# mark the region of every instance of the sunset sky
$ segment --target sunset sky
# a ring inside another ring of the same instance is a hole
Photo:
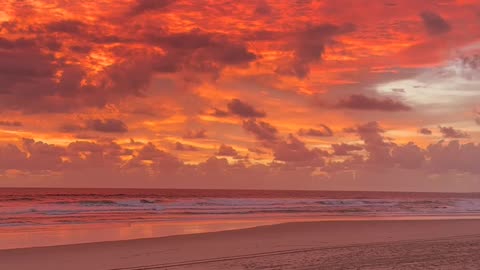
[[[480,4],[478,0],[286,0],[282,1],[184,0],[4,0],[0,15],[0,186],[232,188],[449,191],[480,191]]]

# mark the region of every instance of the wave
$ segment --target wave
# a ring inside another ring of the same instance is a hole
[[[220,218],[229,219],[236,215],[246,218],[250,217],[261,218],[266,218],[270,216],[293,217],[301,215],[318,216],[374,216],[404,215],[408,216],[421,215],[446,215],[463,214],[480,215],[480,196],[474,195],[463,196],[410,194],[397,195],[389,197],[383,194],[350,193],[340,194],[335,193],[329,197],[327,193],[322,193],[318,196],[309,195],[296,197],[289,193],[280,198],[277,193],[270,196],[263,192],[240,193],[235,196],[227,196],[235,193],[230,191],[223,195],[205,196],[208,192],[192,192],[186,195],[184,190],[177,194],[173,191],[167,194],[153,193],[148,191],[131,193],[115,192],[92,193],[86,192],[75,194],[60,192],[56,193],[47,193],[32,194],[28,193],[4,194],[0,193],[0,226],[4,227],[13,226],[25,226],[35,224],[49,225],[64,224],[101,223],[116,221],[129,222],[187,219],[192,220],[203,220],[211,218]]]

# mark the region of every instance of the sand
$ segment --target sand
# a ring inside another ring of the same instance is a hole
[[[289,223],[238,230],[147,239],[22,249],[0,251],[0,269],[5,270],[43,269],[80,270],[113,270],[182,269],[344,269],[480,269],[480,220],[420,220],[416,221],[341,221]]]

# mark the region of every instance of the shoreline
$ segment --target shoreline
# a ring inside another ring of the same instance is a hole
[[[288,223],[327,222],[372,221],[405,221],[438,220],[480,220],[480,215],[448,215],[370,216],[333,216],[310,217],[306,216],[300,217],[285,217],[257,218],[251,217],[242,219],[238,217],[231,219],[215,219],[172,221],[126,222],[98,223],[74,224],[15,227],[6,227],[0,228],[0,251],[4,250],[38,248],[107,242],[125,241],[158,238],[175,236],[248,229],[265,226],[278,225]]]
[[[0,250],[0,266],[9,269],[27,270],[34,269],[96,269],[100,270],[115,269],[174,269],[225,269],[225,263],[236,265],[252,264],[257,265],[268,264],[274,261],[287,261],[286,265],[302,265],[305,261],[317,265],[327,265],[320,261],[339,252],[354,252],[348,260],[376,260],[380,257],[390,258],[394,253],[383,254],[385,249],[406,252],[418,249],[425,257],[411,256],[401,259],[409,263],[425,263],[425,258],[436,259],[440,253],[447,257],[456,253],[471,254],[474,258],[480,252],[480,219],[452,219],[448,220],[395,220],[297,222],[263,226],[245,229],[170,236],[155,238],[46,247]],[[370,250],[371,255],[358,256],[354,255],[360,250]],[[328,263],[332,269],[337,269],[334,261]],[[450,257],[450,265],[455,264],[455,257]],[[257,266],[247,269],[270,269]],[[287,267],[277,269],[296,269]],[[423,254],[432,249],[432,253]],[[157,268],[147,268],[152,265]]]

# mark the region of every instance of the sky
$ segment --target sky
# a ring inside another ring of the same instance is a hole
[[[430,191],[480,191],[480,53],[480,3],[476,0],[356,0],[288,0],[284,1],[180,0],[5,0],[0,11],[0,187],[83,187],[301,189]]]

